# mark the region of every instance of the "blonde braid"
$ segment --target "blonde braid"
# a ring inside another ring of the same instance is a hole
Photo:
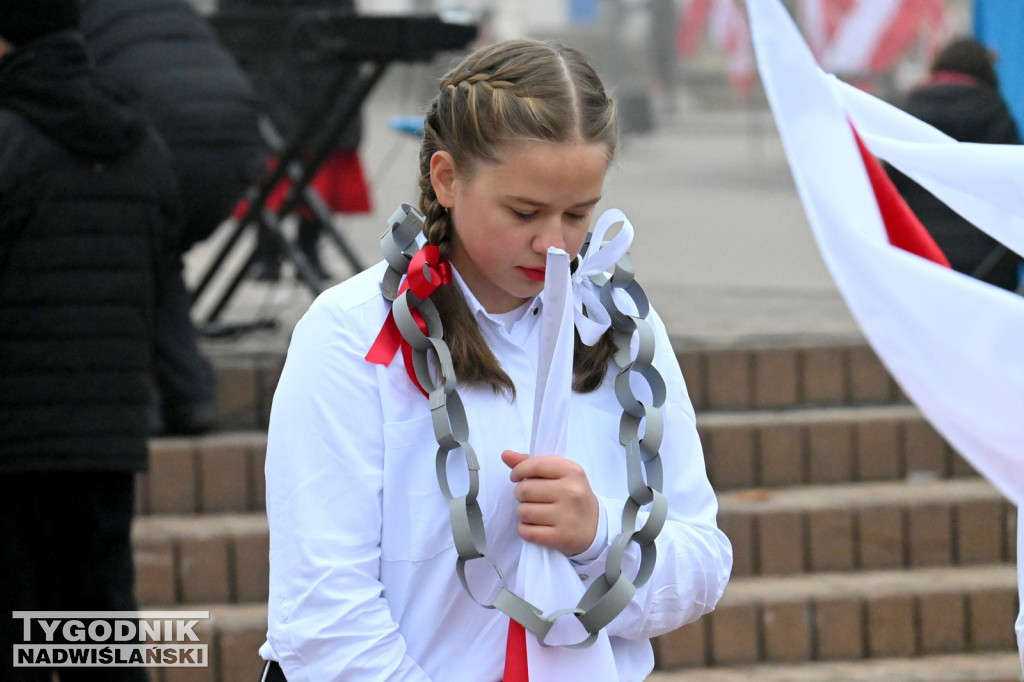
[[[443,259],[447,260],[450,256],[450,236],[452,228],[451,220],[446,207],[440,204],[430,178],[430,161],[434,153],[440,150],[437,131],[430,121],[437,118],[437,106],[436,101],[425,119],[424,143],[420,150],[420,174],[418,182],[420,192],[419,207],[425,218],[423,232],[429,244],[438,246]]]

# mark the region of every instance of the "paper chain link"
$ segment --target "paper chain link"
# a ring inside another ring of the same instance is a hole
[[[380,240],[388,267],[380,287],[385,298],[393,302],[392,310],[403,339],[411,345],[415,375],[428,396],[435,436],[438,444],[435,461],[437,479],[441,492],[449,502],[450,522],[457,552],[456,571],[465,592],[479,605],[500,610],[535,635],[542,645],[557,618],[572,613],[589,634],[585,639],[566,648],[584,648],[596,641],[597,636],[629,603],[636,591],[650,579],[656,560],[655,540],[667,519],[667,501],[663,494],[663,472],[659,453],[665,427],[661,410],[666,396],[666,383],[652,364],[656,337],[646,320],[650,306],[642,287],[636,282],[628,253],[616,264],[613,274],[592,279],[611,318],[617,350],[613,358],[619,369],[613,388],[623,412],[618,436],[626,454],[628,498],[622,510],[622,532],[611,540],[603,575],[596,578],[575,607],[546,614],[511,590],[499,567],[488,557],[483,515],[477,500],[480,464],[469,440],[469,423],[457,388],[454,368],[437,309],[429,299],[421,300],[410,290],[397,294],[401,280],[419,246],[417,239],[423,228],[424,215],[405,203],[389,218],[389,227]],[[475,559],[487,559],[503,586],[490,604],[481,602],[472,592],[466,577],[465,564]],[[446,473],[449,454],[461,449],[469,479],[467,494],[455,497]],[[626,575],[622,566],[629,543],[639,546],[640,560],[635,578]],[[630,383],[632,375],[642,376],[649,388],[653,401],[644,404],[635,394]],[[636,305],[637,315],[619,309],[611,290],[622,289]],[[428,326],[426,335],[422,332],[411,314],[414,307]],[[635,528],[642,508],[649,506],[649,515],[640,528]],[[637,339],[636,356],[631,353],[631,341]]]

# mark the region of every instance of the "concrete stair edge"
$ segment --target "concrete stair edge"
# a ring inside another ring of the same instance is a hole
[[[726,606],[786,602],[796,599],[811,600],[823,600],[865,596],[886,597],[895,595],[916,596],[960,590],[967,592],[994,589],[1017,589],[1016,567],[1012,561],[1002,563],[967,566],[914,567],[894,570],[825,572],[782,576],[753,576],[732,578],[718,607]]]

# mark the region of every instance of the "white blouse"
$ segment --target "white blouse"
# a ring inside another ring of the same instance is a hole
[[[378,286],[387,265],[381,263],[321,294],[295,328],[271,412],[266,469],[270,546],[269,630],[260,655],[279,662],[291,682],[414,680],[493,682],[502,678],[508,620],[504,613],[479,606],[464,591],[455,572],[456,553],[448,519],[448,503],[439,490],[435,470],[436,445],[426,398],[411,384],[400,353],[388,368],[363,359],[389,312]],[[662,457],[669,518],[657,541],[657,563],[652,577],[608,628],[620,681],[642,681],[654,667],[649,638],[677,628],[711,611],[723,593],[733,563],[730,543],[716,525],[717,502],[706,475],[691,402],[662,321],[651,311],[658,347],[654,363],[668,384]],[[536,301],[508,328],[488,314],[456,277],[488,343],[517,388],[514,401],[483,386],[461,387],[472,443],[481,466],[478,500],[484,515],[489,554],[512,586],[522,542],[516,533],[516,504],[507,466],[499,458],[504,449],[529,452],[539,331]],[[620,409],[611,386],[614,368],[598,391],[572,395],[567,456],[583,465],[604,512],[594,546],[572,561],[585,586],[602,574],[608,541],[621,531],[621,510],[627,495],[624,451],[618,440]],[[467,574],[476,597],[485,603],[498,587],[494,571],[484,558],[467,563]],[[454,452],[448,467],[455,495],[465,465]]]

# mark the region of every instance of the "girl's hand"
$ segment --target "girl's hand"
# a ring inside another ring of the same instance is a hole
[[[504,463],[512,469],[510,479],[515,485],[515,498],[519,503],[517,512],[518,522],[517,531],[524,540],[559,551],[569,557],[582,553],[590,547],[596,536],[599,517],[599,503],[581,466],[575,462],[560,456],[530,456],[506,449],[501,456]]]

